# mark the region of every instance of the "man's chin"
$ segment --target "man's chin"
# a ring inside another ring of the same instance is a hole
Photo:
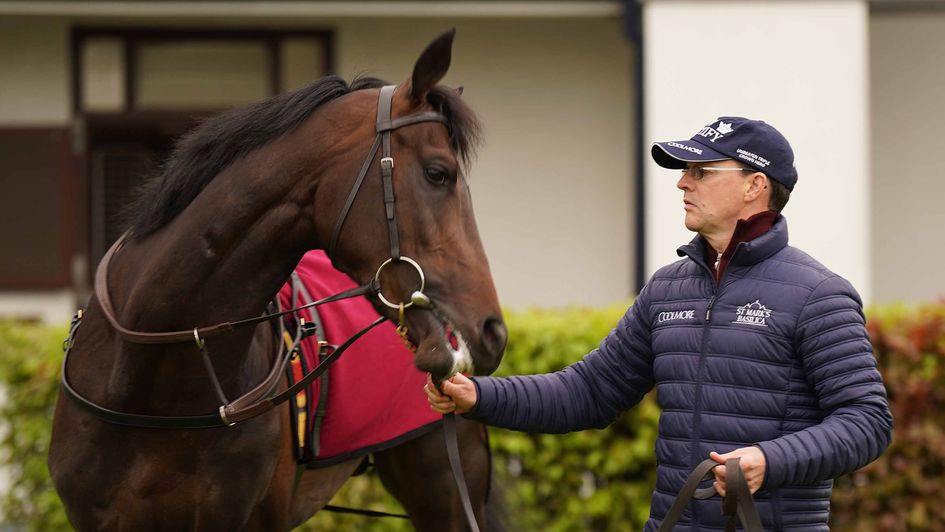
[[[684,221],[685,227],[689,230],[693,232],[698,232],[702,229],[702,224],[697,220],[693,219],[687,214]]]

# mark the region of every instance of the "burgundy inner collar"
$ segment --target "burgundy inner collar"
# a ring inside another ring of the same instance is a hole
[[[722,254],[717,266],[718,252],[710,245],[706,245],[706,261],[714,271],[716,282],[719,282],[726,267],[730,261],[738,244],[744,242],[748,242],[764,234],[770,230],[778,216],[777,211],[769,210],[754,215],[747,219],[738,220],[732,237],[727,247]]]

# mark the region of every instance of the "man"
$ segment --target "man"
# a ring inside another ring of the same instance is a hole
[[[456,410],[488,424],[522,431],[559,433],[607,426],[624,410],[633,406],[655,385],[662,412],[656,448],[658,471],[646,531],[657,530],[690,470],[708,456],[721,464],[738,456],[766,530],[827,531],[832,479],[868,464],[882,453],[891,440],[892,418],[864,324],[861,299],[850,284],[801,251],[788,245],[787,222],[780,214],[797,180],[792,148],[779,132],[764,122],[737,117],[721,117],[696,133],[690,140],[655,143],[650,153],[660,166],[683,171],[677,186],[683,193],[686,227],[699,235],[677,251],[684,258],[657,271],[613,331],[584,359],[558,372],[543,375],[469,379],[461,374],[441,383],[442,395],[429,381],[426,390],[432,408],[440,413]],[[714,530],[725,526],[717,498],[690,503],[676,530]],[[725,495],[725,467],[715,467],[715,490]]]

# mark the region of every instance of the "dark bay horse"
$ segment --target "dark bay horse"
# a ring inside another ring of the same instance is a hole
[[[389,117],[382,116],[385,91],[377,79],[347,84],[334,76],[319,80],[309,87],[210,119],[180,142],[162,173],[143,194],[128,236],[110,257],[80,324],[74,331],[66,373],[72,389],[90,403],[131,416],[187,416],[217,413],[227,423],[220,397],[240,397],[270,375],[281,339],[267,321],[202,339],[195,329],[261,315],[306,251],[327,248],[335,265],[357,282],[367,284],[385,270],[380,289],[368,296],[380,314],[404,326],[415,351],[414,365],[441,380],[462,366],[481,374],[492,372],[500,362],[507,334],[473,216],[469,192],[462,171],[479,132],[476,119],[455,90],[436,86],[449,67],[453,32],[435,39],[417,60],[412,75],[390,95]],[[191,429],[143,428],[109,423],[61,393],[55,412],[48,466],[72,524],[79,530],[289,530],[323,507],[357,465],[357,460],[297,474],[287,407],[278,407],[229,427]],[[466,527],[444,456],[442,436],[434,433],[380,454],[376,463],[386,486],[401,500],[419,530],[460,530]],[[481,426],[462,422],[459,427],[464,467],[481,525],[488,473],[488,454]],[[194,331],[195,342],[141,344],[120,327],[142,336],[163,331]],[[400,306],[398,302],[411,302],[419,273],[400,256],[414,260],[425,276],[422,291],[435,305]],[[206,371],[200,345],[211,354],[214,371]],[[382,122],[390,133],[389,142],[379,133]]]

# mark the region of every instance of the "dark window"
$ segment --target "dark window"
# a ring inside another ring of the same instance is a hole
[[[72,34],[71,89],[74,125],[59,129],[19,127],[0,129],[0,161],[2,165],[0,203],[0,289],[86,288],[103,251],[125,230],[121,214],[142,181],[158,173],[161,161],[168,155],[173,139],[185,133],[202,118],[232,106],[255,101],[283,91],[295,89],[330,72],[332,33],[318,30],[232,29],[76,28]]]
[[[67,177],[72,163],[69,159],[68,133],[64,130],[46,129],[0,129],[0,161],[3,165],[2,190],[0,197],[0,249],[5,250],[0,265],[0,288],[49,288],[68,285],[73,224],[72,201],[74,195]]]
[[[169,155],[173,139],[185,133],[203,118],[226,108],[256,101],[278,93],[298,88],[329,73],[331,68],[331,33],[326,31],[272,30],[109,28],[79,28],[73,33],[74,89],[73,106],[84,127],[83,163],[79,170],[88,188],[88,243],[89,263],[94,267],[106,250],[126,228],[121,213],[144,180],[158,174],[161,162]]]

